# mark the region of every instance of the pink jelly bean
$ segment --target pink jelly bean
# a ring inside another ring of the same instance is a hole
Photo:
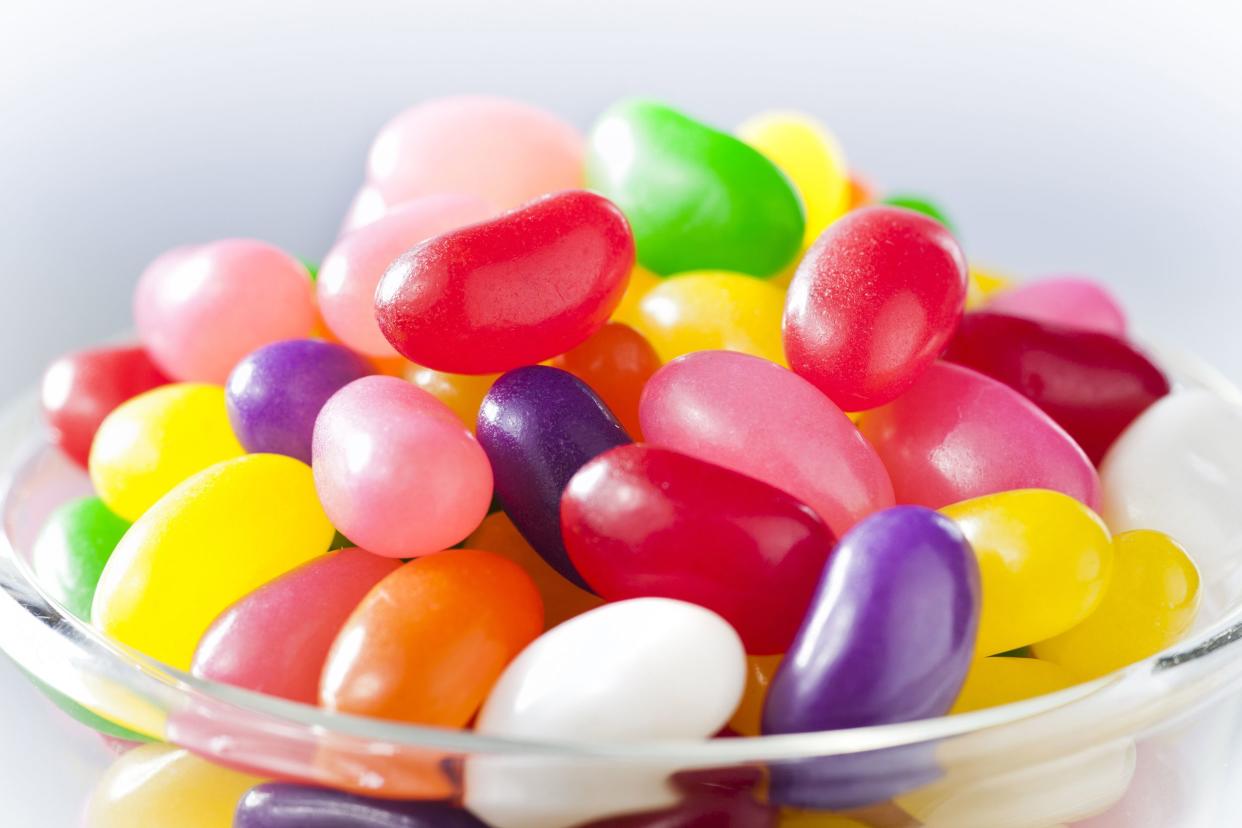
[[[312,453],[315,484],[325,511],[335,526],[358,545],[374,553],[392,557],[413,557],[446,549],[468,536],[486,516],[492,497],[492,472],[488,459],[470,431],[449,408],[427,392],[395,377],[373,376],[354,381],[337,392],[323,407],[315,424]]]
[[[374,299],[377,285],[390,264],[408,249],[425,240],[461,226],[475,223],[488,217],[493,212],[487,203],[468,195],[441,194],[417,199],[395,208],[382,217],[342,238],[324,258],[319,273],[317,288],[320,310],[326,325],[342,343],[367,355],[379,357],[395,357],[399,354],[382,335],[376,321]]]
[[[888,468],[898,502],[938,508],[967,499],[1013,489],[1040,488],[1064,492],[1094,509],[1098,507],[1100,479],[1085,453],[1064,430],[1027,399],[1001,383],[969,369],[937,361],[898,399],[863,415],[859,428]]]
[[[421,196],[447,192],[472,194],[503,210],[514,208],[549,192],[581,188],[583,176],[583,138],[577,130],[552,114],[520,102],[485,96],[461,96],[431,100],[402,112],[379,132],[370,151],[368,165],[370,181],[390,205]]]
[[[1127,324],[1124,312],[1117,300],[1105,286],[1087,278],[1072,276],[1059,276],[1030,281],[992,295],[985,305],[988,310],[1014,315],[1046,323],[1109,334],[1122,338],[1126,336]]]
[[[350,203],[338,233],[338,238],[342,237],[383,217],[389,210],[389,205],[377,188],[369,184],[365,184],[359,189]]]
[[[306,267],[295,258],[266,242],[247,239],[227,239],[193,247],[175,249],[156,259],[142,274],[134,296],[133,311],[138,334],[153,361],[172,379],[223,384],[236,363],[251,351],[275,341],[308,337],[316,323],[314,295]]]
[[[317,704],[320,673],[338,632],[363,598],[380,580],[401,566],[401,561],[354,549],[346,549],[309,562],[250,593],[220,615],[204,635],[195,652],[192,671],[197,676],[308,704]]]
[[[640,404],[640,422],[647,441],[750,475],[794,495],[815,510],[838,537],[864,516],[894,504],[893,487],[879,458],[846,416],[829,398],[797,374],[761,358],[730,351],[700,351],[678,358],[662,368],[647,383]]]

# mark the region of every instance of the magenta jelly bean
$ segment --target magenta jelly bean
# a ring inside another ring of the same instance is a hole
[[[990,295],[985,305],[986,310],[1018,316],[1045,323],[1125,337],[1127,332],[1127,322],[1125,313],[1116,297],[1103,285],[1093,280],[1074,276],[1062,276],[1030,280]]]
[[[1040,488],[1063,492],[1094,509],[1099,508],[1100,486],[1096,470],[1081,448],[1065,431],[1027,399],[1005,385],[972,370],[951,363],[937,362],[908,390],[891,403],[864,414],[858,428],[875,449],[890,473],[897,501],[938,508],[983,495],[1017,489]]]

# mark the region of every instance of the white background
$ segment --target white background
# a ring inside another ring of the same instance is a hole
[[[946,206],[972,259],[1024,276],[1076,270],[1115,284],[1139,326],[1206,354],[1235,378],[1242,377],[1241,292],[1238,263],[1242,224],[1241,13],[1229,2],[805,2],[474,2],[247,2],[175,3],[0,1],[0,398],[31,385],[51,356],[126,328],[130,288],[143,265],[165,247],[229,235],[258,235],[312,258],[322,255],[358,182],[369,137],[393,112],[428,95],[480,91],[514,95],[550,106],[584,127],[612,99],[633,93],[661,97],[725,127],[768,107],[799,107],[818,115],[839,134],[854,165],[887,188],[926,192]],[[75,826],[80,803],[106,756],[0,664],[0,794],[7,826]]]

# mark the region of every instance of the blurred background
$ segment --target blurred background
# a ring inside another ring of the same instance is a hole
[[[1115,285],[1140,330],[1186,345],[1242,380],[1242,283],[1237,252],[1242,222],[1242,6],[1230,2],[1107,0],[1021,4],[985,2],[791,2],[628,0],[624,3],[352,0],[345,2],[215,0],[209,4],[1,0],[0,16],[0,398],[29,389],[51,357],[127,329],[131,288],[145,263],[169,246],[235,235],[261,237],[314,260],[326,251],[357,185],[371,136],[396,111],[425,97],[465,91],[512,95],[552,108],[583,128],[615,98],[633,93],[659,97],[727,129],[762,108],[793,107],[815,114],[838,134],[853,165],[883,189],[925,193],[946,207],[972,260],[1018,277],[1077,271]],[[5,662],[0,664],[0,783],[7,824],[75,825],[81,800],[107,758],[101,746],[38,700]]]

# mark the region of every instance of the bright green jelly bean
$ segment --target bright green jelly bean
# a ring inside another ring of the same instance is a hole
[[[924,197],[919,195],[909,194],[894,194],[883,199],[882,203],[905,208],[921,213],[930,217],[941,223],[947,229],[951,232],[955,231],[954,225],[940,206]]]
[[[65,504],[52,514],[42,529],[33,548],[32,561],[37,579],[47,592],[78,618],[89,619],[95,590],[106,561],[131,524],[116,515],[97,497],[87,497]]]

